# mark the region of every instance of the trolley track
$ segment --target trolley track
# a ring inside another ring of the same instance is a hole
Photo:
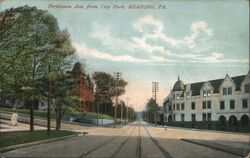
[[[131,132],[126,138],[119,146],[117,150],[113,153],[111,157],[113,158],[116,157],[116,156],[124,145],[126,144],[134,131],[137,125],[136,124]]]
[[[82,153],[79,157],[80,158],[85,158],[86,157],[95,151],[96,151],[104,146],[104,145],[109,143],[117,139],[126,133],[132,126],[130,125],[126,130],[119,135],[108,140],[103,142],[96,147],[86,152]]]
[[[139,119],[139,131],[137,139],[137,147],[136,154],[136,158],[141,158],[141,137],[140,130],[141,126],[140,121]]]
[[[152,141],[161,152],[164,156],[166,158],[172,158],[168,152],[163,148],[165,147],[162,147],[156,139],[152,137],[152,136],[149,132],[145,126],[144,124],[143,126],[148,135]]]

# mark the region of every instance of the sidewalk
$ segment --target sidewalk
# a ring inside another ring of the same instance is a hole
[[[150,126],[149,130],[150,130],[155,137],[160,140],[179,140],[199,145],[211,148],[229,153],[231,153],[242,157],[247,156],[250,151],[250,133],[240,133],[228,132],[218,131],[202,130],[179,128],[174,128],[168,127],[167,130],[161,127],[162,128]],[[151,130],[154,129],[156,130]]]
[[[4,132],[17,131],[22,131],[29,130],[30,126],[29,128],[29,124],[22,123],[18,122],[19,123],[15,126],[11,126],[9,125],[10,121],[8,120],[0,119],[0,132]],[[47,128],[44,127],[35,125],[34,128],[36,130],[42,130]]]
[[[70,123],[62,121],[61,124],[61,129],[76,130],[82,130],[88,128],[87,126],[80,124],[74,123]],[[47,120],[48,119],[44,118],[35,117],[34,120],[34,124],[41,127],[45,127],[46,129],[47,125]],[[30,120],[30,118],[25,116],[18,116],[18,123],[29,124]],[[0,112],[0,119],[6,120],[10,120],[11,119],[11,115],[10,113],[6,113]],[[55,128],[56,126],[56,121],[52,119],[51,120],[51,128]],[[1,127],[5,128],[4,126]]]
[[[187,142],[196,144],[211,148],[218,150],[219,150],[230,153],[237,155],[242,156],[244,157],[248,155],[250,151],[249,146],[250,145],[246,145],[248,144],[243,145],[239,143],[238,144],[234,142],[217,141],[213,141],[197,139],[180,139]]]

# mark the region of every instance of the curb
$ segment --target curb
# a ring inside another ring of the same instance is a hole
[[[48,140],[44,140],[32,142],[21,144],[14,145],[1,148],[0,149],[0,153],[2,153],[12,150],[23,148],[35,145],[48,143],[51,142],[58,141],[70,138],[77,136],[79,135],[75,134],[74,135],[70,135],[62,137],[47,139]]]
[[[247,153],[245,154],[237,152],[234,151],[229,149],[230,150],[223,149],[223,146],[222,148],[214,146],[213,145],[199,142],[188,139],[180,139],[183,141],[199,145],[210,148],[221,151],[232,154],[243,157],[247,156]]]

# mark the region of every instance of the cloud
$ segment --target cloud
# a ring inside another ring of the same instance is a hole
[[[116,55],[116,56],[106,53],[100,51],[96,49],[92,49],[87,47],[86,44],[82,43],[81,44],[77,43],[73,43],[73,45],[76,49],[78,54],[80,55],[93,57],[110,61],[123,62],[148,62],[148,60],[141,59],[137,58],[127,55]]]
[[[213,41],[214,31],[206,22],[202,20],[198,20],[191,23],[189,29],[189,33],[181,38],[178,39],[167,35],[165,27],[163,21],[154,17],[150,15],[138,18],[132,25],[132,28],[140,33],[140,36],[126,37],[115,37],[112,33],[112,28],[98,23],[93,23],[92,30],[90,37],[99,41],[100,41],[102,46],[106,46],[105,49],[108,49],[113,53],[111,54],[107,53],[94,49],[89,48],[85,45],[81,46],[86,49],[84,54],[94,57],[112,61],[123,62],[136,62],[159,65],[160,64],[185,64],[196,63],[200,64],[205,63],[207,64],[224,63],[246,64],[247,62],[243,60],[227,59],[222,52],[217,52],[212,42]],[[112,54],[117,53],[117,55],[112,55]],[[86,50],[87,52],[92,52],[86,54]]]
[[[151,45],[146,43],[146,38],[141,38],[133,37],[132,39],[135,43],[137,45],[141,47],[138,47],[138,49],[143,50],[146,52],[152,53],[158,51],[163,52],[165,50],[163,46]]]
[[[136,45],[133,43],[127,40],[119,38],[117,38],[111,35],[111,31],[110,30],[107,26],[103,26],[97,23],[93,23],[93,26],[92,31],[90,35],[92,38],[97,39],[105,46],[107,46],[111,49],[116,50],[123,50],[131,52],[136,51],[134,50],[138,49]]]
[[[213,36],[213,29],[209,28],[206,22],[202,21],[197,21],[193,23],[192,24],[190,30],[191,30],[191,34],[189,36],[185,37],[183,41],[181,42],[184,43],[186,45],[190,48],[194,48],[196,45],[195,40],[200,36],[201,32],[204,32],[206,36],[209,37]],[[205,38],[207,39],[209,38]]]
[[[163,23],[163,22],[159,20],[154,18],[153,16],[149,15],[138,19],[134,24],[133,27],[134,29],[139,31],[140,32],[148,34],[153,34],[162,32],[164,28]]]

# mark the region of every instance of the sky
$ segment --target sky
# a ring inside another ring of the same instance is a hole
[[[122,78],[128,82],[126,89],[126,93],[119,98],[124,100],[137,111],[143,110],[148,99],[152,98],[152,82],[159,82],[159,91],[157,94],[157,101],[159,105],[162,105],[164,99],[168,94],[179,76],[184,83],[189,83],[212,80],[225,77],[227,73],[231,76],[247,74],[249,67],[249,1],[245,0],[230,0],[225,2],[224,0],[211,1],[203,0],[178,0],[152,1],[148,0],[142,1],[122,0],[118,1],[112,0],[91,0],[87,1],[65,0],[58,1],[48,0],[1,0],[0,5],[0,11],[13,7],[17,7],[26,5],[33,6],[47,11],[57,18],[61,30],[65,29],[70,33],[72,42],[80,61],[86,63],[86,72],[91,74],[96,71],[104,71],[113,74],[113,72],[122,72]]]

